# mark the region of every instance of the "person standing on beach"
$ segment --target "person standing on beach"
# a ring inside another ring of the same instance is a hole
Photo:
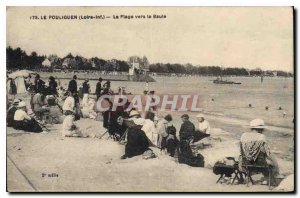
[[[14,79],[11,79],[10,81],[10,85],[9,94],[13,96],[13,99],[15,99],[15,95],[17,94],[17,89]]]
[[[35,84],[34,82],[35,88],[35,92],[40,92],[44,91],[45,82],[44,81],[40,79],[40,75],[38,73],[35,78]]]
[[[77,83],[76,79],[77,81],[77,76],[75,75],[74,74],[73,78],[69,83],[68,87],[68,91],[69,91],[74,94],[75,93],[77,93]]]
[[[189,116],[186,114],[185,114],[181,116],[181,118],[183,122],[180,129],[179,134],[180,140],[189,140],[193,139],[194,134],[195,130],[195,127],[193,123],[189,121]]]
[[[145,88],[144,92],[145,91],[148,95],[149,91],[149,85],[148,81],[146,81]]]
[[[101,84],[103,79],[100,77],[96,85],[96,89],[95,92],[97,97],[97,101],[101,95],[102,87],[102,85]]]
[[[108,81],[103,84],[104,89],[103,94],[109,94],[110,90],[111,84],[110,80],[106,80]]]
[[[73,93],[69,91],[68,92],[68,96],[65,100],[62,109],[63,107],[63,110],[64,114],[68,114],[76,112],[75,111],[75,100],[73,96]]]
[[[83,94],[83,98],[82,103],[83,106],[88,106],[89,94],[90,89],[90,85],[88,84],[89,80],[90,79],[86,79],[84,83],[83,84],[82,90]]]
[[[181,116],[181,118],[183,122],[180,129],[179,134],[180,139],[179,143],[178,152],[178,162],[180,163],[184,163],[190,165],[194,164],[192,159],[194,159],[194,155],[192,150],[190,146],[190,144],[194,139],[195,127],[193,123],[189,121],[189,116],[186,114],[185,114]],[[202,165],[201,165],[203,168],[203,157],[201,160],[199,157],[199,163],[201,162]]]
[[[57,90],[57,85],[58,87],[56,80],[55,82],[55,78],[52,76],[50,76],[49,79],[49,94],[52,95],[56,96],[58,95]]]

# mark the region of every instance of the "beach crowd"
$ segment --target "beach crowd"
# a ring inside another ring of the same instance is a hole
[[[200,153],[193,150],[192,145],[196,145],[200,143],[211,136],[211,129],[210,124],[205,118],[203,112],[196,115],[197,123],[196,125],[190,121],[190,115],[186,113],[181,114],[182,125],[178,130],[173,123],[173,116],[169,114],[163,116],[159,115],[155,106],[146,112],[140,112],[134,108],[128,108],[130,101],[113,109],[113,102],[107,98],[103,102],[108,109],[99,113],[95,107],[99,98],[104,95],[110,95],[115,94],[111,89],[111,83],[109,80],[104,83],[102,77],[98,80],[95,91],[92,93],[89,83],[89,79],[85,79],[81,87],[78,86],[76,74],[69,82],[68,87],[62,87],[52,75],[47,84],[37,74],[34,79],[30,76],[24,81],[24,85],[30,96],[30,100],[29,104],[16,97],[17,91],[17,86],[13,79],[10,79],[9,86],[9,93],[11,101],[7,109],[7,127],[12,127],[17,130],[22,130],[26,132],[41,133],[50,133],[45,122],[49,117],[49,110],[54,107],[58,108],[61,114],[61,120],[62,126],[60,131],[62,138],[86,138],[90,137],[76,125],[76,120],[82,119],[84,111],[89,119],[97,120],[102,119],[103,127],[107,130],[100,138],[107,134],[109,138],[125,146],[124,153],[120,158],[125,159],[141,155],[145,159],[155,158],[157,154],[153,151],[155,147],[162,153],[178,159],[178,163],[183,163],[195,167],[204,167],[205,159]],[[255,119],[250,122],[249,126],[250,130],[244,133],[240,139],[240,144],[241,154],[239,159],[234,160],[233,169],[238,171],[238,182],[242,183],[246,180],[251,181],[251,172],[260,171],[264,175],[264,179],[263,183],[274,185],[271,179],[279,175],[279,171],[277,162],[270,150],[266,136],[263,133],[266,127],[263,120],[259,119]],[[150,91],[149,82],[146,82],[144,94],[147,95],[155,91]],[[224,161],[219,167],[229,167]],[[121,86],[116,94],[123,94]]]

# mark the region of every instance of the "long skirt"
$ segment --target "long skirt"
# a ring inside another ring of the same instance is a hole
[[[125,147],[125,155],[128,157],[132,157],[134,156],[143,154],[145,151],[149,149],[149,144],[148,139],[144,132],[142,130],[135,128],[130,128],[128,129],[127,138],[127,143]]]
[[[27,132],[31,132],[38,133],[43,131],[41,127],[36,120],[32,118],[31,120],[25,121],[14,121],[14,125],[13,127],[17,130],[23,130]]]

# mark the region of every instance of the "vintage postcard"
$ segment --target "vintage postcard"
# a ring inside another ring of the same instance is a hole
[[[6,11],[6,73],[7,192],[294,192],[295,176],[295,136],[294,109],[295,105],[294,40],[294,7],[20,7],[7,6]]]

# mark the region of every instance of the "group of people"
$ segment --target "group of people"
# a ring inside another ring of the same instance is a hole
[[[115,111],[109,110],[102,112],[103,116],[103,125],[113,137],[121,143],[125,144],[125,152],[121,159],[131,158],[132,156],[142,155],[147,158],[155,157],[151,147],[155,147],[166,153],[172,157],[178,157],[180,163],[185,163],[189,164],[189,159],[195,158],[191,148],[191,144],[200,141],[204,138],[210,137],[211,126],[203,114],[198,114],[196,118],[198,122],[196,127],[191,121],[188,113],[181,116],[182,123],[177,135],[176,127],[172,123],[173,119],[170,114],[163,117],[159,117],[152,111],[146,112],[144,116],[134,109],[126,111],[128,104],[123,105]],[[243,134],[240,140],[242,158],[240,163],[243,164],[243,159],[255,161],[259,156],[263,155],[272,168],[273,174],[277,175],[279,171],[277,162],[271,152],[263,132],[265,128],[264,122],[258,118],[250,122],[251,131]],[[61,133],[63,137],[88,137],[76,126],[75,121],[80,118],[80,108],[81,110],[80,100],[78,94],[77,77],[75,74],[69,83],[62,109],[64,116]],[[43,132],[43,126],[34,117],[29,115],[25,101],[15,99],[7,112],[7,126],[20,130],[31,132]],[[44,99],[49,95],[57,97],[57,83],[53,77],[49,77],[49,86],[45,87],[45,82],[41,80],[39,75],[36,75],[35,82],[33,86],[34,94],[31,100],[31,108],[36,115],[41,115],[50,109]],[[98,99],[101,95],[109,93],[110,87],[110,80],[102,84],[103,79],[100,77],[97,83],[95,92]],[[83,95],[82,102],[82,106],[88,106],[90,100],[89,96],[90,90],[89,80],[87,78],[83,84],[82,91]],[[113,105],[108,99],[107,104]],[[146,91],[149,91],[147,82]],[[243,166],[241,165],[239,169],[243,170]]]
[[[39,132],[47,133],[47,131],[43,129],[42,125],[33,117],[28,114],[27,106],[25,102],[15,98],[11,106],[7,111],[7,125],[8,127],[12,127],[17,130],[22,130],[26,132],[28,132],[41,133]]]
[[[177,132],[176,127],[172,124],[173,117],[169,114],[163,117],[158,117],[155,113],[150,111],[145,113],[146,114],[142,117],[140,113],[134,109],[129,112],[128,116],[120,116],[117,118],[117,122],[123,129],[121,134],[117,133],[120,141],[124,140],[126,142],[125,149],[125,153],[122,157],[122,159],[128,158],[145,153],[150,153],[151,147],[157,147],[162,151],[167,153],[173,158],[182,144],[188,145],[192,142],[196,142],[206,137],[210,137],[210,126],[207,120],[206,121],[203,114],[197,115],[199,126],[195,127],[193,123],[189,121],[189,116],[185,114],[181,116],[183,122],[180,128],[179,133],[179,141],[176,133]],[[190,148],[189,145],[187,149],[186,147],[182,152],[186,152],[186,150]],[[192,150],[189,155],[185,157],[192,157]],[[116,132],[119,130],[114,128]],[[112,131],[111,134],[115,134]],[[187,146],[181,146],[182,148]]]

